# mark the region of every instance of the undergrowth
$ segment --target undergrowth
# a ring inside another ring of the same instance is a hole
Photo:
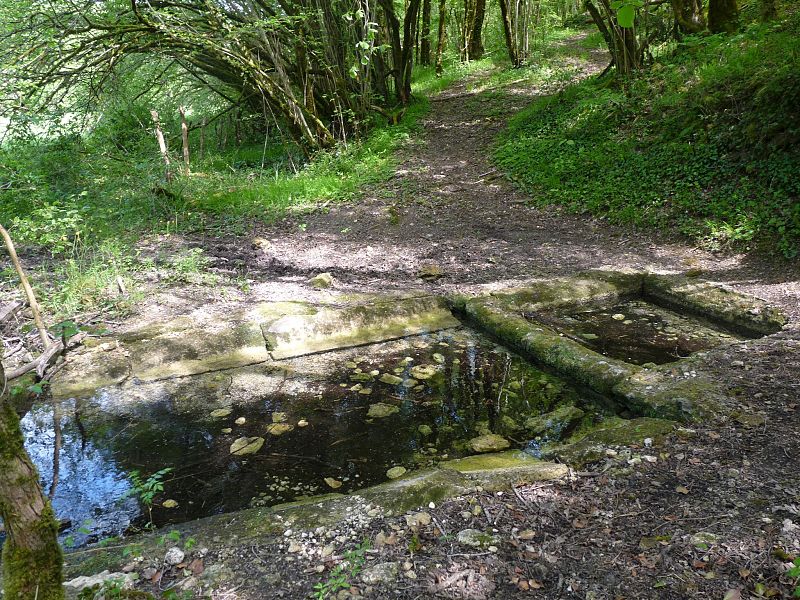
[[[32,277],[48,313],[58,317],[120,301],[119,294],[109,292],[142,269],[152,266],[153,257],[144,255],[140,242],[152,236],[202,232],[207,235],[242,235],[251,230],[252,221],[266,222],[292,214],[299,214],[355,197],[364,186],[388,178],[394,171],[396,151],[413,139],[420,117],[428,111],[428,96],[437,93],[468,73],[485,66],[482,62],[463,65],[450,56],[443,76],[437,78],[433,68],[419,68],[415,74],[414,99],[399,124],[390,126],[380,117],[362,138],[351,140],[306,162],[273,131],[273,139],[221,150],[217,148],[198,159],[193,155],[190,175],[177,175],[171,183],[164,180],[164,167],[144,116],[133,122],[128,114],[104,117],[89,135],[66,134],[54,138],[17,140],[0,147],[0,220],[26,255],[34,254],[41,270]],[[13,287],[14,276],[10,269],[0,273],[0,283],[5,279]],[[179,268],[172,277],[180,279],[184,274]]]
[[[538,205],[561,204],[574,211],[600,215],[613,222],[676,229],[712,249],[761,247],[791,257],[797,256],[800,237],[800,18],[796,15],[780,23],[751,26],[740,34],[688,38],[671,53],[660,56],[655,65],[620,87],[597,79],[581,82],[552,97],[541,99],[513,118],[495,150],[496,161],[517,182],[531,193]]]

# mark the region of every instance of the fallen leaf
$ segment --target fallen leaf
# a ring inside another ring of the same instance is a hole
[[[204,564],[202,559],[196,558],[190,562],[188,566],[189,570],[191,570],[193,575],[198,576],[204,572]]]
[[[689,489],[682,485],[678,485],[677,487],[676,485],[675,491],[679,493],[684,495],[689,494]]]
[[[576,529],[582,529],[586,527],[587,525],[587,521],[580,517],[576,517],[572,522],[572,526]]]
[[[737,589],[730,589],[724,594],[723,600],[742,600],[741,591]]]

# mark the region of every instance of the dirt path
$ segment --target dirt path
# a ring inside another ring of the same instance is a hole
[[[260,243],[243,249],[241,239],[204,241],[209,256],[216,256],[253,280],[253,297],[307,296],[306,278],[318,272],[332,272],[343,291],[424,288],[440,292],[471,291],[512,285],[535,278],[597,268],[673,271],[701,270],[706,278],[723,282],[778,304],[800,319],[800,267],[742,255],[716,256],[693,247],[669,232],[640,231],[610,226],[601,219],[568,214],[557,207],[539,209],[528,206],[529,198],[501,176],[490,160],[492,145],[508,117],[540,95],[554,91],[516,84],[499,90],[472,90],[475,77],[434,98],[418,139],[402,152],[406,158],[389,182],[372,187],[360,200],[261,229],[254,236]],[[597,73],[607,65],[604,53],[592,52],[588,60],[564,57],[562,66],[573,67],[577,78]],[[444,275],[435,282],[425,282],[416,277],[421,267],[433,265],[440,267]]]

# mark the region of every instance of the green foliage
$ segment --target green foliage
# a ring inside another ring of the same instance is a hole
[[[147,509],[150,517],[148,525],[152,526],[152,509],[154,498],[164,490],[164,479],[174,468],[166,468],[151,474],[148,478],[143,478],[142,474],[137,470],[130,471],[129,475],[131,482],[131,488],[122,498],[136,496]],[[178,539],[181,539],[178,531],[173,533],[177,533]]]
[[[78,596],[78,600],[129,600],[138,599],[145,600],[154,598],[151,594],[141,591],[126,589],[124,580],[120,578],[107,580],[102,584],[98,584],[82,590]]]
[[[585,81],[554,97],[540,100],[514,118],[495,151],[496,161],[520,184],[532,192],[538,205],[561,204],[574,211],[601,215],[613,222],[677,229],[712,249],[760,246],[781,251],[787,257],[797,256],[800,239],[800,146],[800,19],[796,16],[782,24],[753,26],[740,35],[690,38],[673,53],[662,57],[653,68],[627,83],[626,89],[616,89],[605,82]]]
[[[793,561],[793,567],[786,571],[786,575],[790,578],[795,580],[794,585],[793,596],[800,599],[800,556]]]
[[[330,597],[335,596],[338,591],[350,588],[354,579],[360,574],[366,561],[366,552],[370,547],[370,541],[366,539],[355,548],[345,553],[343,562],[337,565],[331,572],[327,580],[323,582],[317,583],[314,587],[314,597],[318,600],[324,600]]]

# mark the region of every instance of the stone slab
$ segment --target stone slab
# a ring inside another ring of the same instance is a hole
[[[262,329],[271,357],[276,360],[381,342],[460,326],[460,322],[454,317],[441,298],[430,296],[374,301],[367,303],[339,308],[322,308],[312,314],[296,314],[283,316],[262,324]]]

